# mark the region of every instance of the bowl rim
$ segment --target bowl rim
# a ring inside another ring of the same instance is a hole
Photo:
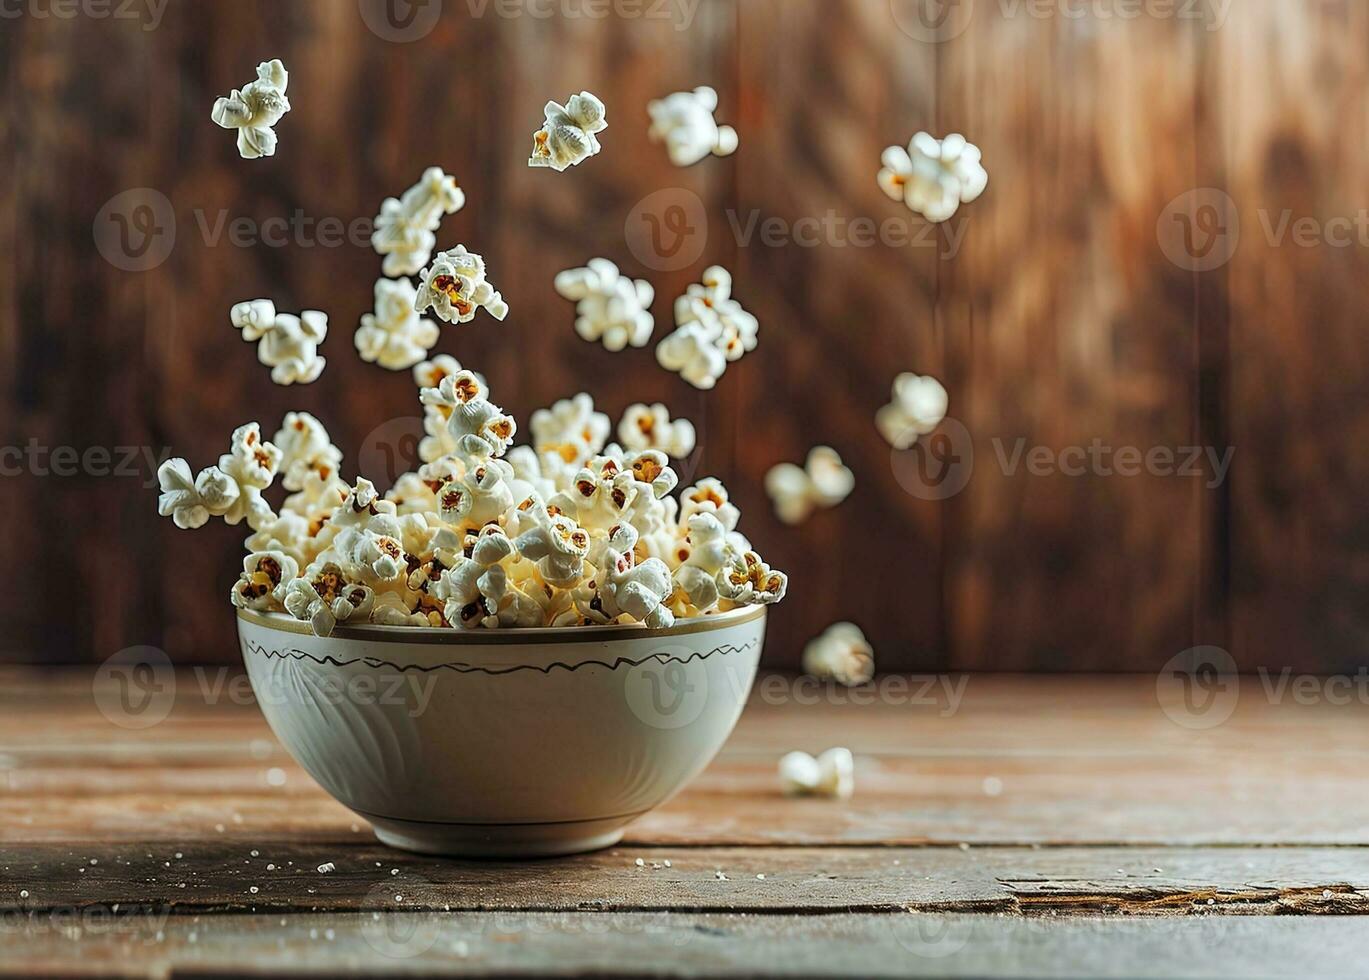
[[[451,646],[506,644],[530,645],[551,644],[558,645],[660,638],[715,631],[765,618],[768,610],[766,605],[755,605],[703,616],[678,619],[672,627],[652,630],[639,624],[466,630],[440,627],[416,627],[373,624],[337,627],[327,639],[334,639]],[[284,613],[259,611],[237,608],[237,619],[275,632],[316,637],[309,625]]]

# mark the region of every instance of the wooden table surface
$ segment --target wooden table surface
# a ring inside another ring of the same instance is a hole
[[[1160,705],[1154,676],[884,678],[876,688],[811,697],[786,677],[763,681],[720,758],[678,798],[635,823],[620,847],[587,856],[532,862],[466,862],[418,857],[379,846],[365,823],[328,798],[284,752],[231,675],[182,673],[167,720],[140,732],[115,725],[99,710],[90,674],[10,670],[0,673],[0,973],[111,973],[143,976],[250,971],[514,973],[524,975],[919,975],[1106,976],[1359,975],[1369,970],[1369,783],[1362,764],[1369,746],[1369,708],[1361,699],[1278,685],[1278,678],[1242,677],[1231,718],[1206,730]],[[849,802],[782,798],[773,773],[781,753],[844,744],[856,754],[857,790]]]

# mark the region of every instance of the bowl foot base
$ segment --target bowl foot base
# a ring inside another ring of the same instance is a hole
[[[382,843],[398,849],[429,855],[486,859],[554,857],[592,851],[615,845],[622,839],[626,821],[620,818],[604,820],[534,824],[448,824],[433,822],[417,822],[370,816],[375,834]]]

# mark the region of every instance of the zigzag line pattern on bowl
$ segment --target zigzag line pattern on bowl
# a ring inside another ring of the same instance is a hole
[[[705,653],[697,651],[684,658],[673,654],[655,653],[638,660],[622,657],[616,658],[613,663],[596,660],[588,660],[572,665],[558,661],[544,665],[519,665],[496,669],[461,663],[446,663],[426,666],[417,664],[401,665],[375,657],[366,657],[343,660],[330,656],[319,657],[297,649],[271,650],[244,638],[244,651],[269,659],[289,659],[339,667],[351,666],[359,664],[372,668],[387,667],[401,672],[412,671],[428,673],[440,670],[451,670],[458,673],[482,673],[494,676],[510,674],[526,670],[549,674],[557,668],[572,672],[589,665],[600,666],[615,671],[623,667],[634,668],[653,661],[663,665],[671,663],[687,664],[695,660],[706,660],[714,656],[744,653],[756,646],[759,641],[754,639],[740,646],[725,644]]]

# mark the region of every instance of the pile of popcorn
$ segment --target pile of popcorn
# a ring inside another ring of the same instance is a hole
[[[212,515],[249,528],[243,570],[229,597],[238,608],[287,613],[326,636],[341,622],[468,629],[640,623],[652,628],[668,628],[676,619],[777,602],[787,593],[787,576],[769,567],[737,529],[739,511],[718,479],[706,478],[673,497],[678,480],[667,453],[692,450],[695,430],[684,420],[672,421],[663,406],[632,405],[618,427],[625,445],[607,444],[611,423],[584,393],[532,414],[532,445],[514,446],[516,421],[492,401],[481,377],[443,355],[414,369],[426,418],[418,471],[404,474],[384,496],[365,478],[347,482],[340,476],[341,453],[316,417],[292,412],[269,442],[254,421],[235,430],[228,453],[194,476],[185,459],[170,459],[159,468],[160,512],[184,529],[203,526]],[[264,497],[279,476],[288,493],[278,511]]]

